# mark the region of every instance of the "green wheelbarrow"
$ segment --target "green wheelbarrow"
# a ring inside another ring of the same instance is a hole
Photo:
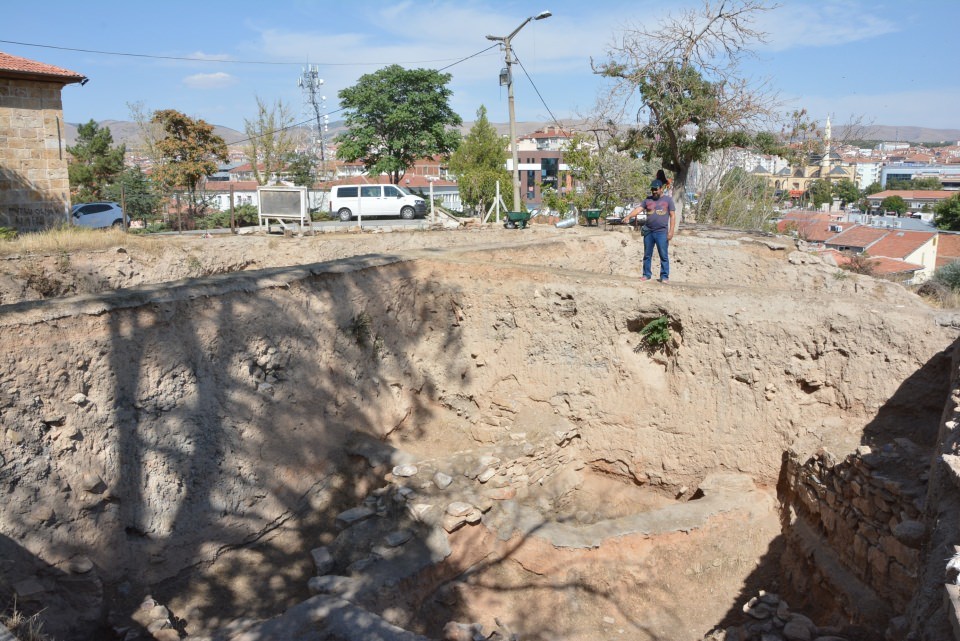
[[[506,219],[503,226],[508,229],[512,229],[516,228],[525,229],[530,218],[530,212],[524,212],[506,211]]]
[[[601,215],[601,209],[585,209],[582,213],[585,219],[587,227],[593,225],[599,226],[599,222]]]

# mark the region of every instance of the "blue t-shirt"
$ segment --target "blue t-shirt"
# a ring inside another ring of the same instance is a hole
[[[670,212],[675,212],[676,209],[674,201],[671,196],[666,195],[662,195],[657,199],[649,197],[643,202],[643,207],[647,214],[646,226],[652,231],[668,230],[670,225]]]

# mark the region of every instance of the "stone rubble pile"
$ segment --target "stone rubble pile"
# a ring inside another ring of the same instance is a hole
[[[749,620],[743,624],[729,627],[724,630],[715,630],[704,637],[704,641],[854,641],[843,635],[842,629],[834,626],[822,627],[816,625],[809,617],[791,611],[788,603],[776,594],[762,591],[757,596],[752,598],[741,608]]]

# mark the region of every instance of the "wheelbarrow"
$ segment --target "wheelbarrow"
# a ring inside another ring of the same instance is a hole
[[[587,227],[593,225],[599,226],[599,222],[601,215],[601,209],[585,209],[582,213],[585,219]]]
[[[506,219],[503,226],[508,229],[512,229],[516,228],[525,229],[530,218],[530,212],[524,212],[506,211]]]

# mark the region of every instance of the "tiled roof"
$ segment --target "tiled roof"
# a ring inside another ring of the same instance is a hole
[[[909,273],[919,271],[923,269],[922,265],[915,264],[900,260],[884,257],[870,257],[868,261],[872,268],[874,274],[879,275],[888,275],[900,273]],[[841,267],[851,262],[851,256],[835,250],[826,250],[820,254],[830,254],[834,259],[837,265]]]
[[[881,256],[891,258],[904,259],[909,255],[917,250],[938,234],[934,232],[906,231],[902,230],[891,230],[880,240],[869,247],[868,252],[871,256]]]
[[[960,234],[940,233],[938,237],[936,264],[938,268],[942,266],[953,262],[960,259]]]
[[[919,271],[925,268],[921,265],[911,263],[901,260],[885,257],[871,257],[870,262],[873,267],[873,273],[879,275]]]
[[[0,77],[32,77],[50,79],[55,79],[66,84],[82,81],[86,79],[82,74],[55,66],[0,52]]]
[[[856,225],[828,240],[828,246],[851,247],[863,249],[869,247],[888,233],[886,230],[873,228],[860,225]]]
[[[905,200],[917,200],[921,199],[934,200],[938,200],[945,199],[958,194],[958,191],[934,190],[886,190],[884,191],[867,196],[868,199],[882,199],[893,196],[899,196]]]

